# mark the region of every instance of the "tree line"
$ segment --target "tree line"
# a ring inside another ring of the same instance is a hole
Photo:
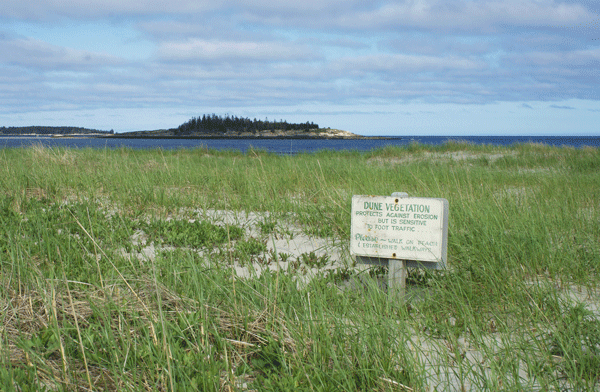
[[[257,133],[263,131],[273,131],[277,130],[288,131],[307,131],[319,129],[319,125],[312,122],[300,123],[289,123],[283,120],[278,121],[260,120],[227,115],[223,117],[213,114],[211,115],[204,115],[201,117],[194,117],[177,128],[176,130],[178,134],[183,135],[196,133],[215,134],[224,134],[229,132],[246,133],[244,132]]]
[[[108,131],[104,131],[79,127],[61,126],[36,126],[14,127],[4,127],[0,127],[0,134],[7,135],[47,135],[45,136],[59,134],[63,135],[76,134],[114,134],[114,130]]]

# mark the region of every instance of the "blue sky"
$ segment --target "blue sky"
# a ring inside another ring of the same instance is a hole
[[[304,0],[296,3],[277,0],[84,0],[3,0],[0,4],[0,126],[55,125],[80,126],[117,132],[175,127],[195,116],[210,113],[295,122],[313,121],[319,125],[369,135],[600,135],[600,2],[581,0],[334,0]]]

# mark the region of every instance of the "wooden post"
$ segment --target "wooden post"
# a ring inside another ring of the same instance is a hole
[[[407,276],[406,260],[388,259],[388,294],[395,296],[396,295],[403,297],[405,296],[406,287],[406,274]]]
[[[404,297],[406,293],[406,284],[407,268],[405,260],[388,259],[388,294],[397,295]],[[404,198],[408,197],[408,193],[404,192],[396,192],[392,193],[392,197]]]

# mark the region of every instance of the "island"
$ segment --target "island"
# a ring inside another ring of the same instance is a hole
[[[224,117],[213,115],[205,115],[201,117],[194,117],[176,128],[148,131],[127,132],[104,136],[114,138],[190,138],[207,139],[263,138],[306,139],[310,138],[343,139],[361,139],[366,137],[346,131],[329,128],[322,128],[313,122],[291,123],[283,120],[275,121],[252,119],[228,115]]]
[[[40,126],[18,127],[0,127],[0,135],[19,136],[85,137],[106,138],[141,138],[164,139],[178,138],[191,139],[247,139],[252,138],[281,139],[387,139],[387,137],[368,137],[337,129],[323,128],[313,122],[292,123],[282,120],[278,121],[260,120],[228,115],[224,117],[213,114],[205,115],[198,117],[194,117],[175,128],[126,132],[116,133],[112,130],[106,131],[76,127],[56,127]]]
[[[69,126],[34,126],[12,127],[1,126],[0,129],[0,136],[29,136],[36,137],[34,136],[51,137],[91,137],[108,136],[114,134],[114,130],[107,131]]]

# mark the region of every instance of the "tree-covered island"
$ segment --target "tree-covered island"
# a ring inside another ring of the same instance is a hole
[[[321,128],[313,122],[291,123],[283,120],[275,121],[252,119],[228,115],[224,117],[213,114],[209,115],[206,114],[200,117],[195,117],[175,128],[162,130],[129,132],[121,133],[111,137],[181,137],[204,138],[263,138],[341,138],[360,138],[361,136],[345,131],[328,128]]]

